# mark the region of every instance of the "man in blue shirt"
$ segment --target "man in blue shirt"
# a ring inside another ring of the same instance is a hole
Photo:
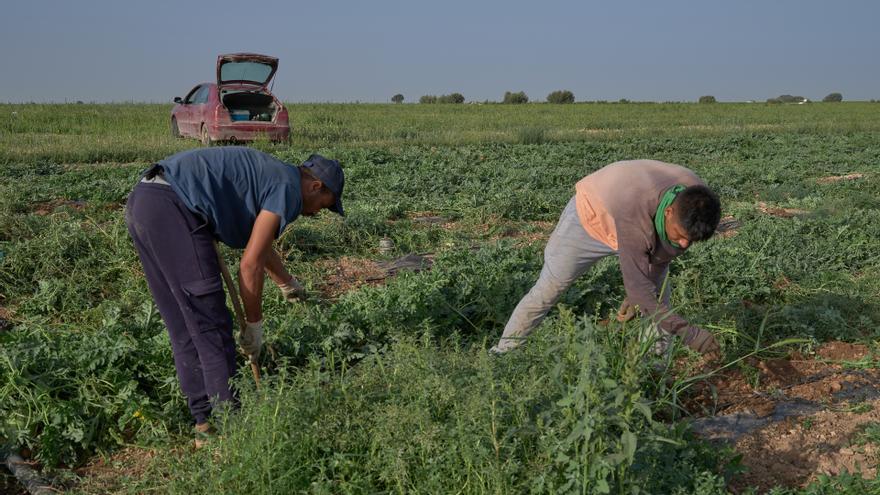
[[[287,271],[272,245],[288,224],[301,215],[312,216],[324,208],[344,215],[341,199],[344,185],[344,172],[337,161],[314,155],[297,168],[266,154],[246,147],[217,147],[184,151],[158,162],[145,173],[128,198],[125,217],[128,229],[140,258],[150,290],[169,333],[178,377],[198,432],[208,433],[212,402],[235,401],[229,382],[236,369],[232,319],[228,313],[214,241],[218,240],[234,248],[244,249],[240,264],[239,287],[245,310],[246,326],[240,344],[244,352],[253,358],[259,355],[262,339],[261,299],[265,273],[280,287],[286,299],[293,299],[302,294],[302,286]]]

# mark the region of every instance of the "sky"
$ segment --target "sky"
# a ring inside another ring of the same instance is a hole
[[[0,24],[0,102],[170,102],[174,96],[184,96],[196,83],[216,81],[216,55],[237,52],[257,52],[280,58],[273,90],[284,102],[387,102],[397,92],[413,103],[421,96],[460,92],[469,101],[500,101],[505,91],[524,91],[534,101],[543,101],[549,92],[560,89],[572,90],[578,100],[694,101],[702,95],[713,95],[720,101],[763,100],[783,94],[801,95],[817,101],[831,92],[841,92],[845,100],[880,99],[880,2],[873,0],[816,1],[812,0],[590,1],[445,0],[432,2],[379,0],[244,1],[100,0],[32,0],[5,2]]]

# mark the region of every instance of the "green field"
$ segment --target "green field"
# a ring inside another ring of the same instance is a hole
[[[124,202],[139,173],[152,162],[199,143],[169,137],[169,105],[0,105],[0,444],[25,449],[62,483],[80,492],[265,493],[725,493],[741,468],[735,451],[703,442],[687,432],[684,405],[697,372],[680,371],[697,358],[681,349],[678,367],[660,372],[637,335],[649,323],[604,322],[625,296],[616,260],[605,260],[578,281],[522,350],[495,359],[486,354],[515,304],[537,278],[545,239],[580,177],[618,159],[653,158],[691,167],[721,195],[724,213],[740,223],[734,235],[699,243],[672,265],[673,302],[683,316],[717,333],[729,368],[755,375],[752,359],[805,354],[827,341],[863,342],[871,351],[862,368],[877,369],[880,348],[880,103],[794,104],[669,104],[481,105],[290,105],[293,143],[254,145],[295,164],[315,151],[341,161],[346,171],[346,219],[327,214],[295,222],[278,243],[290,270],[311,289],[312,301],[290,305],[270,283],[264,294],[264,318],[269,351],[263,355],[264,386],[256,391],[247,372],[241,378],[243,409],[223,419],[223,437],[211,448],[193,452],[185,402],[178,388],[167,335],[156,312],[123,221]],[[842,475],[818,479],[809,488],[781,488],[773,493],[880,493],[880,478]],[[409,253],[431,253],[432,269],[371,282],[357,270]],[[128,452],[111,474],[72,470]],[[378,253],[383,236],[394,240],[394,253]],[[228,249],[224,256],[233,264],[239,253]]]

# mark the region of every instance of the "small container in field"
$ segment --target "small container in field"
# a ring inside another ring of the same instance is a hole
[[[394,249],[395,246],[393,240],[387,237],[383,237],[379,242],[379,250],[380,254],[386,255],[391,253]]]

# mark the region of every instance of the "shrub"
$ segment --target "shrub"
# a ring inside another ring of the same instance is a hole
[[[392,102],[398,104],[403,102],[404,101],[404,97],[403,95],[398,93],[399,94],[395,94],[391,99]]]
[[[523,91],[515,92],[506,91],[504,95],[502,103],[509,104],[519,104],[528,103],[529,99],[527,95]]]
[[[809,101],[805,97],[801,96],[795,96],[787,94],[783,94],[776,98],[771,98],[767,100],[767,103],[797,103]]]
[[[425,95],[420,98],[419,102],[428,104],[432,103],[436,103],[459,104],[464,103],[465,97],[460,93],[450,93],[452,94],[438,96],[434,95]]]
[[[699,97],[698,103],[702,103],[704,104],[711,103],[716,103],[716,100],[714,96],[708,95],[707,95]]]
[[[839,93],[835,92],[836,93],[831,93],[824,97],[822,101],[825,102],[840,102],[843,100],[842,95],[843,94]]]
[[[547,97],[547,102],[559,104],[572,103],[575,101],[575,96],[571,91],[567,90],[558,90],[550,93]]]
[[[455,92],[457,93],[453,93],[446,95],[442,95],[436,99],[438,103],[445,103],[460,104],[465,102],[465,98],[462,94]]]

